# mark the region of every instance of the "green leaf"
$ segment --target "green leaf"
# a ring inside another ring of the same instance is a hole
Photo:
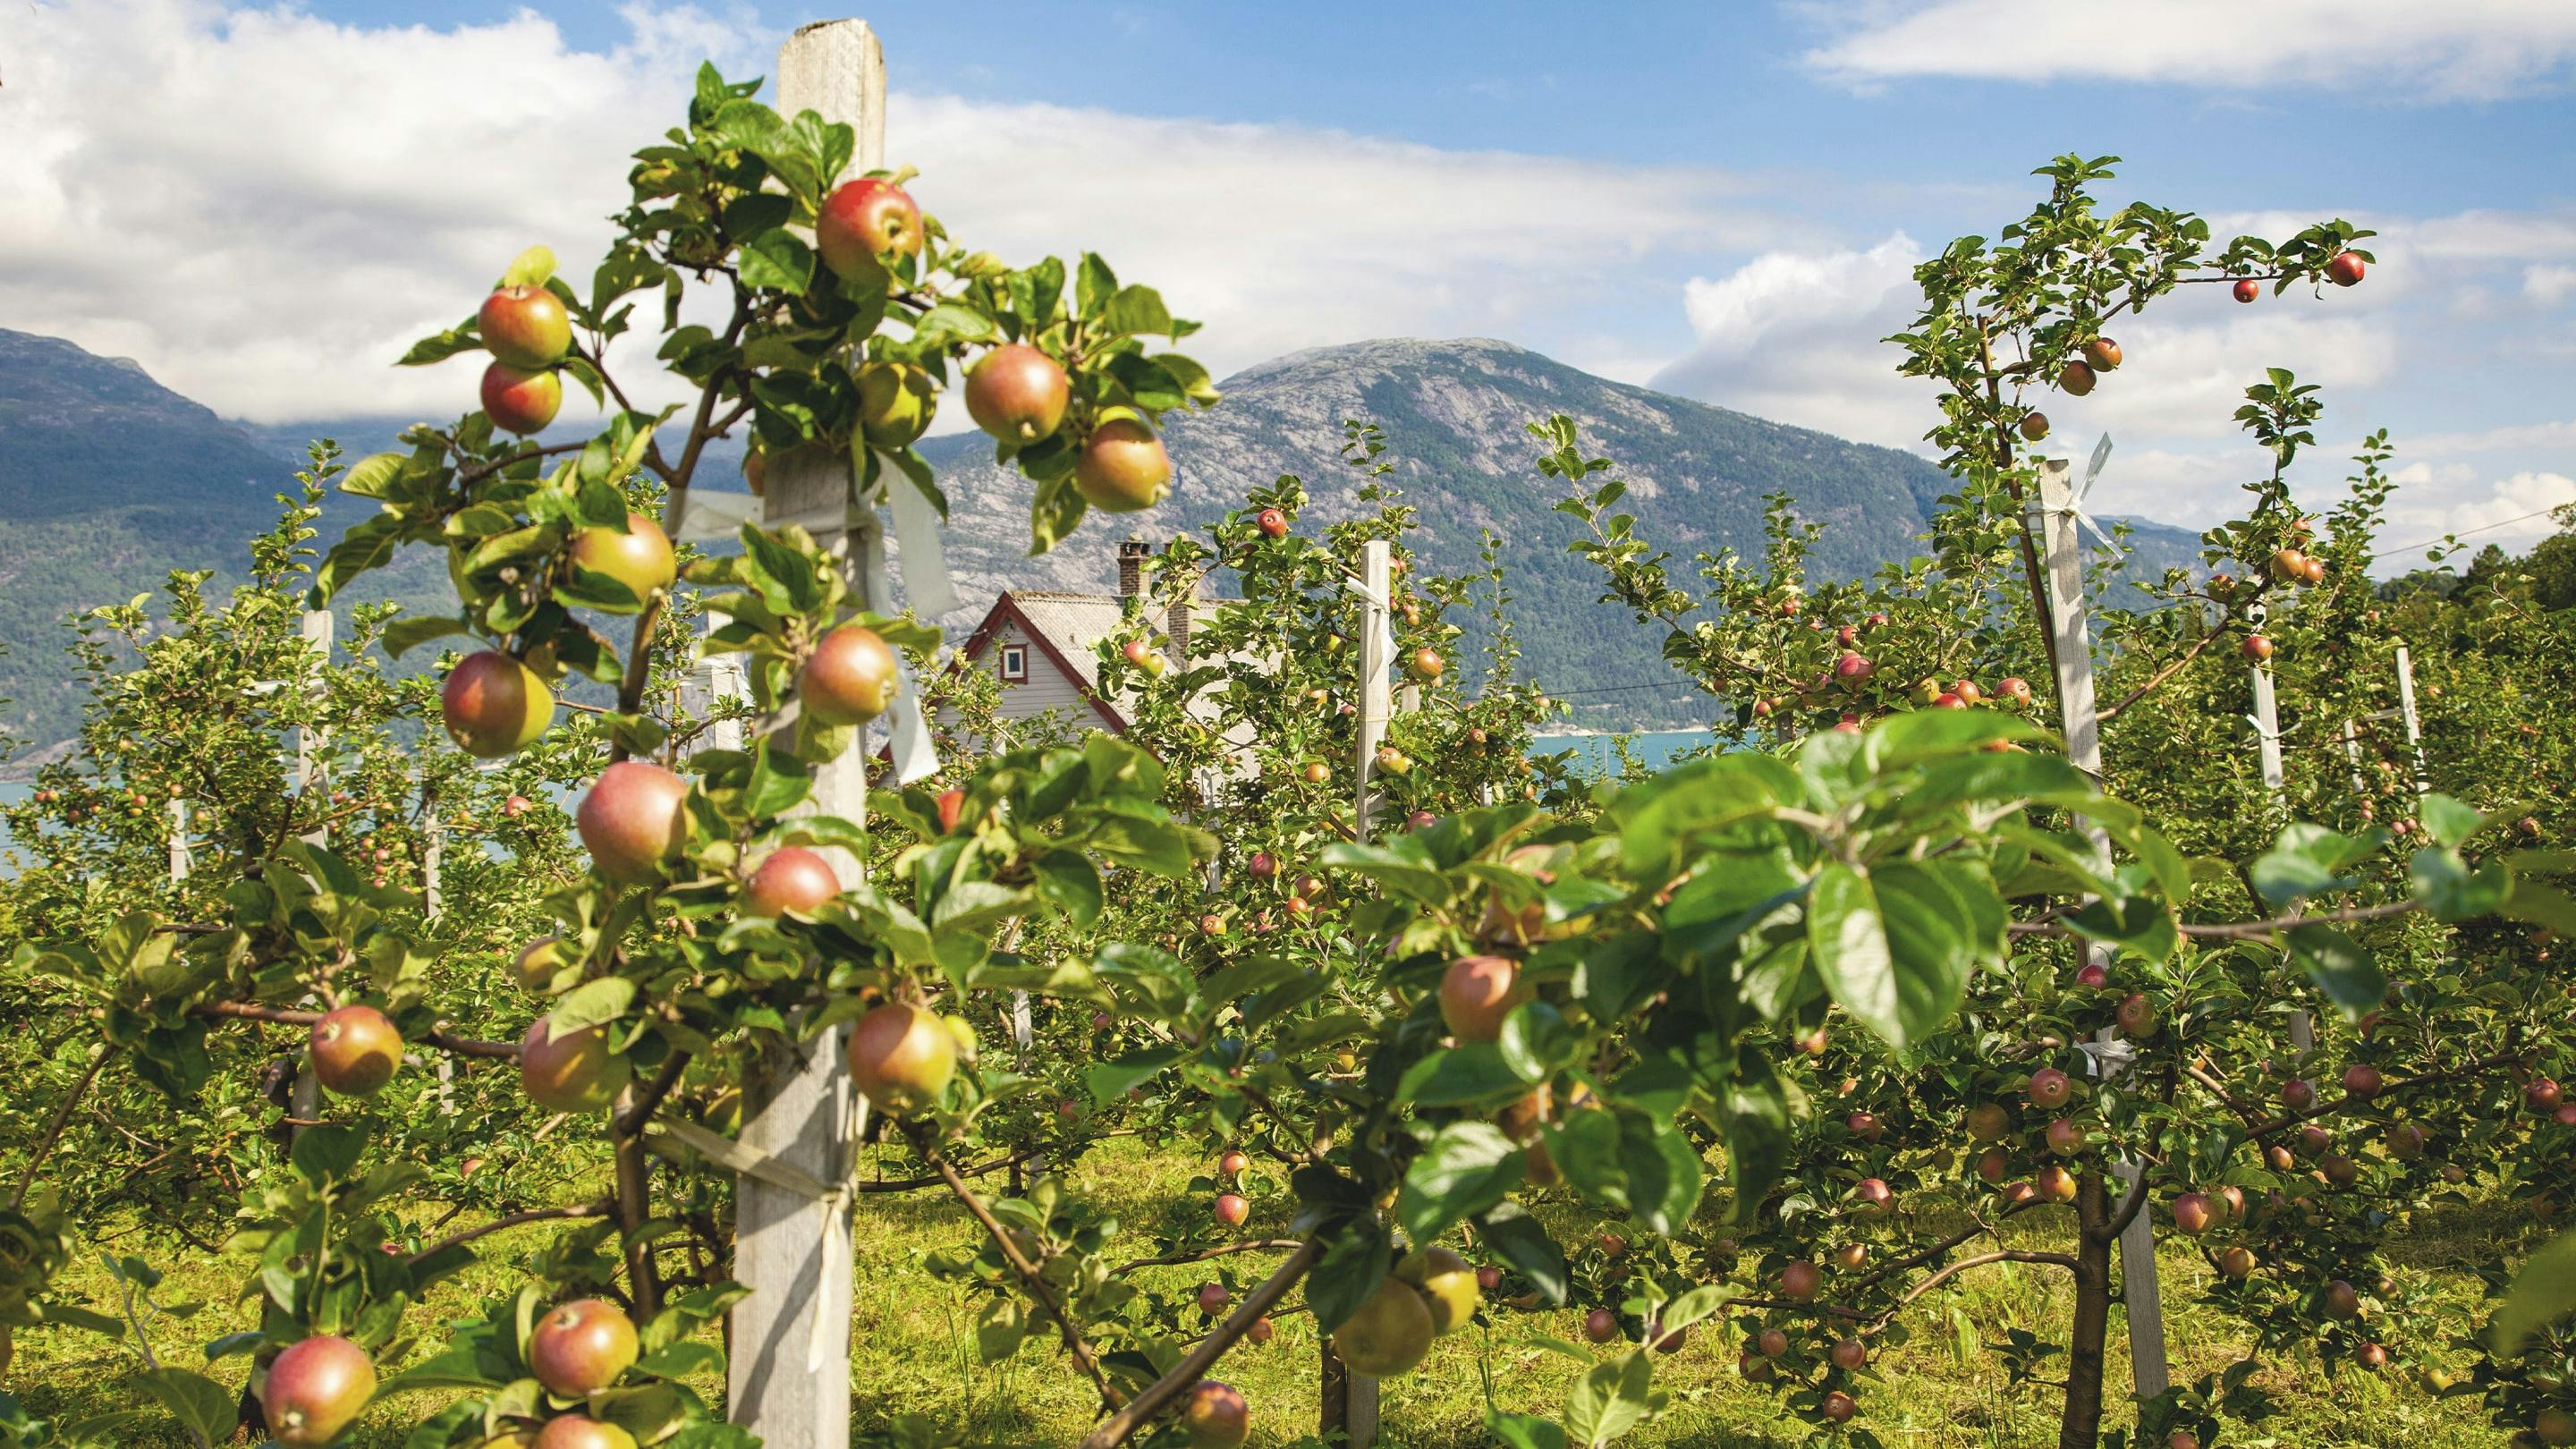
[[[558,998],[548,1014],[550,1036],[558,1037],[620,1019],[627,1014],[637,995],[637,984],[627,977],[609,976],[584,983]]]
[[[2386,978],[2373,957],[2346,935],[2327,926],[2312,924],[2294,928],[2285,933],[2292,954],[2319,988],[2352,1019],[2382,1004],[2387,990]]]
[[[1497,1125],[1479,1120],[1444,1124],[1408,1168],[1397,1208],[1399,1220],[1409,1237],[1417,1243],[1431,1242],[1455,1222],[1497,1206],[1523,1177],[1524,1153]]]
[[[1563,1251],[1538,1220],[1517,1203],[1505,1201],[1475,1219],[1479,1236],[1486,1246],[1526,1278],[1552,1303],[1563,1304],[1570,1288],[1569,1271]]]
[[[1371,1218],[1357,1217],[1334,1239],[1309,1276],[1305,1290],[1306,1301],[1315,1318],[1318,1334],[1330,1334],[1373,1296],[1389,1274],[1389,1244],[1380,1226]]]
[[[391,621],[384,629],[382,642],[388,656],[397,658],[406,651],[428,641],[470,633],[470,625],[464,619],[441,617],[403,617]]]
[[[1719,1123],[1724,1137],[1731,1192],[1730,1223],[1751,1222],[1788,1161],[1791,1141],[1791,1112],[1787,1086],[1766,1055],[1748,1046],[1736,1056],[1735,1069],[1720,1085],[1716,1093]]]
[[[2495,912],[2513,895],[2516,885],[2508,869],[2492,861],[2472,873],[2453,846],[2428,846],[2414,852],[2410,862],[2410,877],[2414,892],[2436,918],[2448,922],[2463,921]]]
[[[172,1413],[190,1432],[206,1445],[223,1444],[231,1438],[238,1423],[236,1393],[199,1374],[173,1367],[157,1367],[138,1372],[133,1379],[134,1384]]]
[[[1894,864],[1882,868],[1883,885],[1858,868],[1835,861],[1818,873],[1808,906],[1809,952],[1833,997],[1868,1028],[1901,1050],[1920,1040],[1947,1020],[1963,996],[1967,970],[1966,953],[1952,922],[1958,910],[1954,899],[1920,868]]]
[[[1491,1435],[1509,1449],[1567,1449],[1567,1437],[1563,1428],[1553,1421],[1539,1416],[1506,1412],[1489,1406],[1485,1412],[1485,1426]]]
[[[1399,1084],[1395,1099],[1420,1107],[1443,1107],[1502,1101],[1528,1092],[1535,1077],[1524,1077],[1513,1068],[1493,1043],[1470,1042],[1451,1049],[1433,1051],[1408,1067]]]
[[[1087,858],[1075,851],[1057,850],[1038,857],[1032,866],[1039,895],[1064,913],[1075,929],[1088,929],[1098,918],[1106,901],[1098,871]]]
[[[1085,252],[1078,267],[1076,282],[1076,309],[1084,316],[1094,316],[1117,290],[1116,279],[1108,264],[1096,254]]]
[[[2492,1352],[2501,1359],[2518,1358],[2531,1334],[2576,1310],[2576,1232],[2559,1236],[2535,1252],[2514,1278],[2491,1322],[2488,1338]]]
[[[549,248],[541,244],[529,247],[517,257],[503,275],[498,284],[502,288],[529,286],[541,286],[553,277],[557,266],[556,258]]]
[[[290,1161],[299,1175],[315,1186],[354,1181],[364,1155],[365,1139],[357,1130],[345,1125],[334,1124],[307,1128],[297,1133],[290,1151]]]
[[[1173,320],[1158,292],[1143,285],[1131,284],[1118,290],[1102,311],[1101,326],[1113,334],[1170,336],[1173,332]]]
[[[2479,830],[2487,818],[2476,810],[2446,795],[2435,793],[2423,797],[2418,809],[2418,818],[2433,839],[2444,846],[2456,847],[2467,840]]]
[[[782,227],[748,239],[739,247],[738,266],[742,281],[748,286],[775,290],[791,295],[804,295],[812,282],[814,262],[813,254],[803,241]]]
[[[1106,1107],[1185,1057],[1187,1053],[1177,1047],[1154,1047],[1111,1060],[1093,1063],[1085,1072],[1086,1082],[1096,1105]]]
[[[958,341],[981,341],[994,338],[996,330],[990,318],[973,306],[957,300],[943,300],[924,312],[914,323],[915,341],[925,346],[936,346]]]
[[[1648,1413],[1652,1371],[1644,1349],[1634,1349],[1596,1365],[1579,1380],[1569,1396],[1565,1424],[1575,1441],[1591,1449],[1607,1444],[1640,1423]]]
[[[2285,828],[2274,845],[2252,863],[2249,873],[2256,889],[2270,906],[2278,908],[2305,896],[2348,888],[2358,881],[2341,873],[2345,867],[2368,853],[2374,842],[2348,837],[2321,826],[2299,821]]]

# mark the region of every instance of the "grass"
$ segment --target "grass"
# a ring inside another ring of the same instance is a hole
[[[1092,1421],[1087,1384],[1039,1337],[999,1366],[978,1362],[970,1297],[919,1267],[921,1254],[968,1243],[973,1225],[944,1194],[863,1197],[858,1208],[853,1344],[854,1426],[863,1438],[898,1414],[928,1415],[945,1442],[975,1445],[1072,1445]],[[1961,1354],[1953,1311],[1982,1346],[2016,1326],[2062,1340],[2072,1299],[2056,1270],[2001,1264],[1966,1274],[1914,1316],[1915,1338],[1878,1354],[1859,1420],[1888,1445],[2017,1449],[2055,1444],[2056,1393],[2043,1387],[2007,1388],[2000,1360],[1981,1346]],[[1580,1367],[1525,1340],[1532,1331],[1574,1339],[1580,1314],[1570,1309],[1489,1315],[1493,1323],[1442,1339],[1421,1371],[1383,1386],[1381,1444],[1435,1449],[1492,1443],[1480,1424],[1487,1393],[1504,1409],[1554,1415]],[[2313,1362],[2279,1358],[2256,1382],[2279,1402],[2281,1414],[2225,1441],[2316,1449],[2494,1449],[2505,1442],[2472,1400],[2437,1400],[2408,1373],[2324,1375]],[[1804,1444],[1807,1427],[1776,1413],[1770,1395],[1738,1379],[1729,1332],[1712,1322],[1655,1367],[1670,1408],[1622,1443],[1737,1449]],[[1092,1153],[1074,1171],[1076,1189],[1123,1223],[1122,1239],[1143,1242],[1156,1224],[1177,1226],[1205,1209],[1188,1183],[1198,1164],[1120,1139]],[[1267,1346],[1239,1345],[1218,1371],[1251,1400],[1255,1445],[1287,1445],[1312,1429],[1318,1348],[1310,1319],[1289,1314]],[[124,1359],[87,1334],[23,1332],[10,1387],[32,1414],[71,1414],[119,1407]],[[201,1300],[208,1306],[183,1325],[164,1325],[154,1338],[164,1362],[198,1368],[197,1345],[248,1323],[241,1265],[139,1247],[134,1237],[115,1244],[171,1271],[161,1301]],[[2459,1306],[2480,1291],[2469,1266],[2497,1236],[2525,1230],[2503,1208],[2436,1215],[2394,1248],[2402,1272]],[[2242,1325],[2218,1311],[2190,1309],[2210,1271],[2190,1249],[2168,1245],[2159,1259],[2176,1380],[2220,1369],[2247,1351]],[[515,1286],[521,1258],[546,1238],[542,1226],[486,1241],[487,1261],[444,1288],[411,1322],[425,1330]],[[391,1449],[434,1403],[419,1394],[374,1415],[354,1442],[362,1449]],[[61,1286],[95,1304],[112,1303],[114,1285],[92,1260],[66,1274]],[[2128,1344],[2114,1314],[2110,1425],[2124,1423]],[[1178,1294],[1210,1276],[1207,1264],[1143,1270],[1150,1286]],[[1542,1208],[1561,1236],[1590,1233],[1598,1220],[1562,1202]],[[1277,1236],[1285,1229],[1260,1203],[1246,1232]],[[131,1439],[136,1449],[184,1445],[176,1430]],[[1265,1259],[1232,1259],[1246,1286],[1267,1271]],[[233,1359],[217,1375],[237,1383],[243,1361]]]

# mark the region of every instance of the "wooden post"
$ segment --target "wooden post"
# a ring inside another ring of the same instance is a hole
[[[298,800],[323,786],[328,776],[322,759],[323,733],[317,726],[297,728],[296,760],[293,783]],[[319,658],[299,662],[297,682],[289,687],[305,687],[304,668],[327,668],[334,632],[334,615],[324,610],[304,612],[300,625],[301,637],[314,648]],[[295,1073],[290,1102],[290,1116],[306,1123],[319,1120],[321,1101],[318,1081],[299,1056],[295,1062]],[[328,844],[328,823],[319,823],[300,839],[317,848]],[[327,690],[317,676],[306,690],[309,698],[320,699]],[[300,1135],[302,1127],[290,1129]]]
[[[2050,615],[2063,726],[2070,762],[2098,781],[2102,770],[2099,714],[2091,656],[2076,499],[2069,460],[2051,459],[2040,464],[2040,493],[2049,575]],[[2135,1391],[2145,1397],[2163,1393],[2169,1381],[2150,1213],[2141,1210],[2121,1234],[2119,1248]],[[2117,1071],[2126,1054],[2106,1049],[2094,1055],[2096,1067],[2106,1079]],[[2123,1161],[2115,1169],[2122,1182],[2134,1185],[2143,1169],[2135,1161]],[[2108,860],[2109,839],[2098,827],[2089,831],[2096,850]],[[2088,952],[2096,960],[2107,959],[2108,952],[2097,946]],[[2106,1029],[2096,1039],[2108,1049],[2113,1034]]]
[[[2253,716],[2258,738],[2259,763],[2263,781],[2272,799],[2276,823],[2286,823],[2289,811],[2274,684],[2269,665],[2257,662],[2251,669]],[[2305,1010],[2292,1010],[2286,1026],[2293,1050],[2302,1056],[2314,1048],[2313,1016]]]
[[[188,803],[183,799],[175,799],[170,802],[171,826],[168,848],[168,867],[169,879],[174,886],[184,881],[189,874],[191,863],[187,832],[188,820]]]
[[[2422,744],[2419,718],[2416,705],[2410,653],[2407,645],[2399,644],[2395,651],[2399,688],[2400,709],[2413,761],[2415,785],[2419,798],[2430,793],[2430,782],[2426,759]]]
[[[773,1449],[846,1449],[850,1433],[849,1332],[852,1292],[850,1224],[845,1205],[825,1203],[741,1173],[737,1178],[735,1278],[753,1291],[731,1310],[727,1415]],[[847,1182],[865,1107],[851,1085],[844,1053],[845,1032],[835,1029],[800,1047],[776,1047],[747,1079],[740,1143],[829,1185]],[[788,117],[807,109],[856,129],[852,174],[878,168],[883,162],[886,82],[881,44],[864,21],[842,20],[803,26],[780,48],[777,108]],[[876,525],[874,511],[856,506],[846,458],[793,454],[772,460],[763,521],[802,521],[850,572],[856,597],[865,600]],[[861,743],[816,770],[813,809],[856,821],[865,819],[868,754]],[[844,851],[831,851],[832,865],[845,888],[859,884],[863,862]]]
[[[1356,798],[1357,835],[1364,842],[1370,837],[1372,823],[1375,756],[1382,743],[1391,708],[1389,643],[1390,625],[1389,587],[1391,574],[1389,545],[1384,540],[1372,540],[1363,545],[1361,585],[1364,595],[1360,648]]]

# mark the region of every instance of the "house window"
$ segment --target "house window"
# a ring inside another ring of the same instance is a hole
[[[999,678],[1006,682],[1024,682],[1027,677],[1025,645],[1004,643],[999,652]]]

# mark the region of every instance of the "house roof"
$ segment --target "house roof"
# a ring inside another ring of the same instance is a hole
[[[1122,599],[1115,595],[1036,590],[1004,591],[959,651],[962,656],[980,660],[995,635],[1005,624],[1015,624],[1060,673],[1073,680],[1100,717],[1111,730],[1124,732],[1127,718],[1100,693],[1097,642],[1115,632],[1122,618]]]

